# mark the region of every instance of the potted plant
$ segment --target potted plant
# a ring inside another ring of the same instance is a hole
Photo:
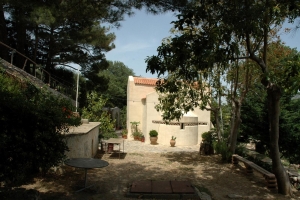
[[[175,147],[176,141],[176,137],[172,136],[170,142],[171,147]]]
[[[140,139],[141,142],[145,142],[145,138],[143,134],[141,134]]]
[[[139,141],[140,136],[141,138],[142,133],[139,131],[138,126],[140,123],[141,122],[137,122],[133,121],[135,122],[130,122],[131,124],[131,130],[132,132],[131,136],[135,139],[133,140],[137,140]]]
[[[128,131],[127,129],[123,129],[122,132],[122,138],[127,139]]]
[[[158,132],[155,130],[151,130],[149,133],[150,137],[150,141],[152,145],[157,144],[157,140],[158,138],[157,135],[158,137]]]
[[[139,141],[140,139],[141,133],[139,132],[134,132],[133,131],[132,136],[134,139],[135,140]]]

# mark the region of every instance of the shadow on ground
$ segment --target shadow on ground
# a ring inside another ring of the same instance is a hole
[[[188,181],[197,187],[205,189],[212,194],[213,199],[217,200],[228,199],[227,194],[237,194],[242,196],[242,199],[290,199],[290,198],[277,194],[267,189],[264,179],[258,174],[250,175],[246,174],[243,166],[236,167],[229,164],[220,162],[220,157],[215,155],[211,156],[204,156],[200,155],[196,152],[176,153],[130,153],[124,154],[120,160],[119,155],[103,154],[99,152],[96,157],[108,161],[110,166],[104,168],[88,170],[88,174],[87,185],[93,184],[94,186],[81,192],[75,193],[75,191],[84,186],[84,170],[65,166],[63,168],[64,173],[62,175],[48,174],[45,177],[37,178],[34,183],[23,185],[20,189],[19,194],[15,194],[11,191],[11,195],[20,195],[27,191],[32,190],[37,191],[42,200],[69,200],[108,199],[127,199],[125,196],[128,191],[129,186],[135,181],[144,180],[164,180],[168,181],[173,180]],[[16,199],[27,199],[25,198],[13,198]]]

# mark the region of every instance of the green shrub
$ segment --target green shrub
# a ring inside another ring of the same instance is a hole
[[[110,138],[118,138],[118,135],[114,132],[106,132],[102,134],[101,134],[103,139],[106,140]]]
[[[141,123],[139,122],[137,122],[133,121],[135,122],[130,122],[131,124],[131,130],[132,132],[131,137],[132,137],[136,138],[134,137],[140,138],[144,135],[143,134],[139,128],[138,129],[138,125]]]
[[[139,138],[143,136],[143,133],[138,131],[139,132],[134,132],[132,133],[132,137],[138,137]]]
[[[123,129],[127,129],[127,107],[125,106],[121,109],[120,114],[121,128]]]
[[[247,150],[246,145],[242,144],[240,144],[236,146],[236,148],[235,153],[239,155],[244,157],[244,156],[248,154],[246,154]]]
[[[222,160],[222,161],[226,162],[230,162],[232,154],[228,149],[227,142],[225,141],[214,141],[213,144],[215,150],[217,154],[221,154]]]
[[[4,182],[8,185],[16,185],[21,184],[29,178],[35,175],[41,170],[45,174],[50,167],[58,165],[65,157],[65,151],[68,150],[63,133],[67,133],[69,129],[69,125],[80,125],[80,118],[74,118],[71,111],[73,108],[70,102],[65,99],[57,97],[42,89],[39,89],[29,83],[20,82],[11,78],[6,77],[4,74],[0,74],[0,125],[1,129],[0,134],[0,156],[3,162],[0,162],[0,182]]]
[[[212,130],[202,133],[202,139],[206,141],[207,143],[212,144],[213,144],[213,141],[216,141],[216,134],[214,130]]]
[[[108,100],[95,92],[91,92],[87,97],[87,106],[83,108],[82,113],[82,118],[86,118],[93,122],[100,122],[99,130],[100,136],[99,134],[99,139],[103,138],[106,139],[113,138],[117,138],[117,136],[114,129],[115,129],[115,120],[112,120],[110,114],[106,111],[102,111],[103,107],[105,107],[107,101]]]
[[[123,136],[128,135],[128,130],[127,129],[123,129],[122,132],[122,134]]]
[[[158,132],[155,130],[151,130],[149,133],[150,137],[157,137],[158,136]]]

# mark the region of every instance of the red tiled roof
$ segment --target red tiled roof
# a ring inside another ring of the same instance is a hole
[[[136,84],[145,85],[149,85],[156,86],[156,82],[159,80],[155,78],[148,78],[138,77],[134,77],[134,83]]]

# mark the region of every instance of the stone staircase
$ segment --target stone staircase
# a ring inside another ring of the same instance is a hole
[[[49,87],[50,84],[47,84],[38,78],[15,66],[5,60],[1,58],[0,59],[0,69],[1,69],[6,73],[19,79],[23,81],[28,81],[34,85],[39,88],[46,88],[52,93],[57,96],[59,96],[70,100],[75,107],[76,103],[70,96],[69,96],[60,92],[56,89]]]

